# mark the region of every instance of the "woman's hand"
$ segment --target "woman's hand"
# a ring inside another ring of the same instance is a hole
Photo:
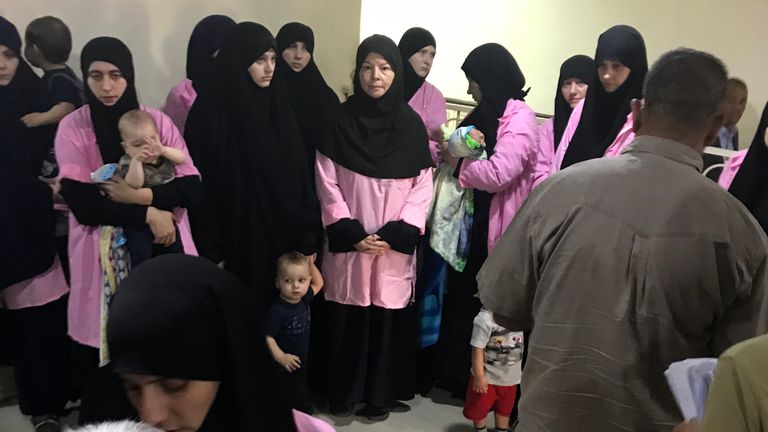
[[[147,211],[146,222],[150,228],[155,238],[154,243],[162,245],[166,247],[172,245],[176,240],[176,230],[172,212],[170,212],[159,210],[153,207],[148,207]]]
[[[682,423],[675,427],[676,428],[672,431],[675,432],[698,432],[699,430],[699,424],[698,420],[694,419],[689,422]]]
[[[122,204],[151,205],[152,201],[152,193],[150,188],[133,189],[124,179],[118,176],[113,176],[110,180],[100,185],[103,194],[109,199]]]
[[[354,245],[355,249],[360,252],[379,256],[383,255],[385,251],[384,246],[380,243],[385,243],[378,240],[377,236],[373,235],[369,235],[369,236]]]

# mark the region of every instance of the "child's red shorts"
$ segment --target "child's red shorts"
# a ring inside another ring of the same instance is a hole
[[[481,421],[485,419],[490,411],[494,411],[498,415],[506,417],[510,416],[514,408],[518,386],[498,386],[491,384],[488,385],[487,393],[476,393],[472,388],[473,377],[470,377],[463,413],[466,418],[473,421]]]

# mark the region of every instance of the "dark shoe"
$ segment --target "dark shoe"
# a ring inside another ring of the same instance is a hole
[[[390,411],[394,413],[403,413],[410,412],[412,408],[408,405],[402,402],[398,401],[395,401],[389,408]]]
[[[383,408],[377,407],[371,405],[367,405],[356,412],[355,415],[360,417],[364,417],[372,421],[381,421],[385,420],[389,417],[389,413]]]
[[[352,410],[353,408],[351,404],[341,403],[330,403],[329,410],[330,414],[339,417],[348,417],[352,415]]]

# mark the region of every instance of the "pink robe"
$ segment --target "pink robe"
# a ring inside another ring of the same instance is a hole
[[[554,137],[554,118],[549,118],[542,123],[539,127],[538,138],[538,151],[536,167],[534,175],[534,182],[533,187],[535,187],[549,176],[555,154]]]
[[[559,171],[565,154],[576,131],[580,122],[585,100],[584,98],[574,109],[570,117],[557,150],[550,171],[550,175]],[[633,122],[632,113],[629,113],[625,123],[617,135],[614,141],[605,151],[604,157],[614,157],[619,155],[627,145],[628,145],[634,140],[635,136],[633,129]]]
[[[418,114],[425,124],[429,138],[429,148],[433,161],[437,166],[440,162],[440,158],[439,149],[444,137],[441,126],[447,123],[446,105],[446,101],[442,93],[433,85],[425,81],[408,103],[411,108]]]
[[[538,150],[537,139],[537,126],[535,114],[523,101],[510,100],[507,104],[504,114],[499,120],[499,126],[497,132],[497,142],[492,156],[486,160],[474,160],[464,159],[460,170],[459,183],[463,188],[472,188],[494,193],[490,205],[488,239],[488,249],[490,253],[528,195],[533,185]]]
[[[76,342],[94,347],[100,347],[100,308],[102,284],[102,275],[99,259],[98,249],[100,228],[81,225],[72,213],[69,219],[69,242],[68,246],[71,274],[71,289],[68,311],[69,334]],[[56,156],[60,169],[60,177],[74,180],[84,183],[90,183],[90,173],[103,165],[90,116],[90,108],[86,105],[67,116],[60,123],[55,141]],[[176,177],[199,175],[190,157],[183,139],[169,117],[157,109],[141,106],[142,110],[148,112],[156,122],[162,143],[167,146],[184,150],[186,163],[176,166]],[[198,255],[193,242],[186,210],[178,207],[174,212],[185,253],[192,255]]]
[[[29,279],[10,286],[0,292],[0,299],[2,299],[6,308],[13,310],[46,305],[47,304],[58,299],[67,294],[69,290],[61,264],[57,256],[52,265],[46,272]]]
[[[184,78],[172,88],[167,96],[166,102],[163,111],[173,122],[183,136],[187,117],[191,107],[198,95],[192,85],[192,81],[187,78]]]
[[[405,179],[382,179],[367,177],[345,168],[318,152],[316,162],[316,180],[318,196],[321,204],[323,225],[327,226],[345,218],[357,219],[369,234],[375,233],[388,222],[400,220],[419,228],[423,235],[432,195],[432,170],[428,168],[422,170],[418,177]],[[328,300],[347,305],[364,306],[373,305],[389,309],[399,309],[407,306],[412,298],[416,274],[416,254],[407,255],[391,250],[381,257],[358,252],[330,253],[326,247],[322,268],[325,279],[325,295]]]
[[[727,160],[720,176],[718,182],[724,189],[728,190],[736,176],[747,154],[748,149],[738,151],[738,152]]]

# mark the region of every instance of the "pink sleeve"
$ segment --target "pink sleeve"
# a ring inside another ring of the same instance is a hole
[[[195,100],[197,95],[191,81],[187,78],[185,78],[172,88],[167,97],[165,105],[162,111],[170,117],[183,136],[186,120],[191,107]]]
[[[739,170],[746,156],[748,150],[741,150],[735,155],[729,158],[726,162],[722,172],[718,180],[718,184],[722,187],[727,190],[729,189]]]
[[[614,157],[619,156],[622,152],[635,138],[635,133],[633,129],[634,122],[632,112],[627,117],[627,119],[624,125],[617,135],[617,136],[613,143],[609,146],[604,155],[606,157]]]
[[[342,219],[351,218],[351,214],[346,202],[342,194],[338,181],[336,166],[332,160],[321,153],[317,151],[316,156],[316,167],[315,171],[317,192],[321,207],[321,214],[324,227],[328,226]]]
[[[538,146],[536,167],[534,171],[533,188],[546,179],[550,175],[550,171],[555,152],[554,147],[554,135],[553,126],[554,128],[553,118],[550,118],[540,125],[538,133]]]
[[[537,144],[537,136],[535,113],[523,103],[515,100],[509,102],[505,115],[501,118],[497,134],[497,141],[493,155],[488,160],[464,160],[460,169],[459,182],[462,187],[473,188],[494,193],[507,189],[524,171],[531,164],[536,164]]]
[[[142,109],[150,113],[156,121],[161,140],[163,145],[182,150],[185,156],[185,163],[176,166],[175,173],[177,177],[192,176],[200,176],[199,172],[195,166],[189,153],[185,142],[179,131],[168,116],[160,111],[155,109],[142,107]]]
[[[83,141],[78,135],[76,123],[73,114],[66,117],[60,122],[55,139],[55,153],[60,172],[59,177],[74,180],[85,183],[91,183],[88,156],[85,154]]]
[[[430,151],[434,164],[438,166],[441,161],[439,150],[444,137],[440,126],[447,123],[446,101],[443,95],[437,88],[433,86],[428,111],[428,117],[430,120],[427,126],[430,141],[429,142]]]
[[[570,116],[562,137],[555,153],[550,169],[550,174],[553,174],[559,171],[563,161],[565,153],[566,152],[573,137],[578,127],[583,109],[585,99],[582,99],[573,110]]]
[[[413,186],[400,213],[400,219],[407,223],[420,229],[420,233],[424,235],[427,214],[431,203],[433,190],[433,184],[432,179],[433,177],[431,168],[427,168],[422,170],[418,177],[414,179]]]

